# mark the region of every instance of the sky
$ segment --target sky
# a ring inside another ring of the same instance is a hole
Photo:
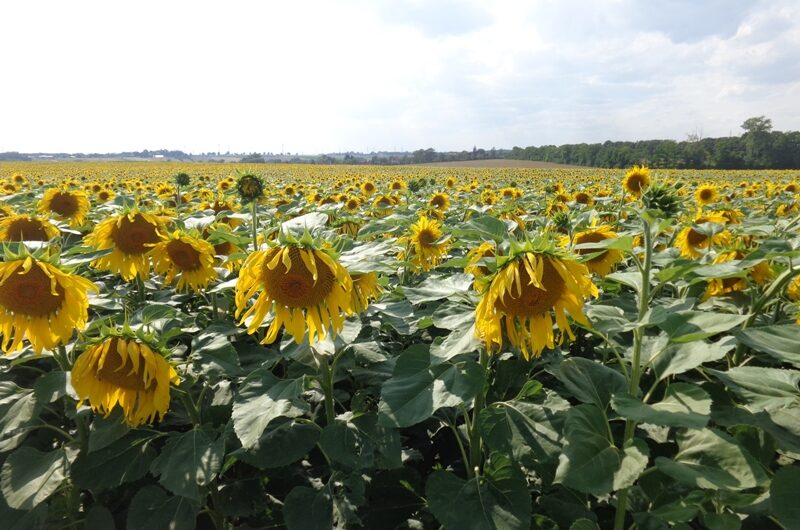
[[[225,1],[29,0],[0,2],[0,152],[110,152],[165,148],[194,152],[273,152],[310,153],[434,148],[438,151],[621,140],[684,139],[691,133],[706,137],[740,135],[743,120],[761,114],[772,119],[775,130],[800,130],[800,0],[413,0]]]

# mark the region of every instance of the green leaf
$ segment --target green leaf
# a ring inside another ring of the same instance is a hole
[[[572,408],[567,414],[564,427],[565,448],[560,456],[555,481],[582,492],[597,495],[603,495],[613,490],[614,476],[620,468],[623,455],[610,440],[606,417],[601,409],[591,404],[584,404]]]
[[[94,504],[89,510],[86,516],[85,527],[86,529],[99,530],[115,530],[114,518],[109,509],[102,505],[98,504]]]
[[[531,511],[530,495],[524,476],[509,459],[495,453],[483,476],[465,480],[448,471],[436,471],[428,478],[425,490],[430,510],[445,530],[526,530],[530,527]]]
[[[796,467],[785,466],[778,470],[773,478],[769,489],[771,510],[779,521],[788,529],[795,529],[800,528],[800,503],[797,502],[800,497],[800,468]]]
[[[412,347],[398,357],[392,377],[383,384],[381,391],[381,400],[379,404],[380,421],[381,425],[405,427],[424,421],[440,408],[466,405],[473,399],[484,384],[484,374],[481,366],[471,360],[457,364],[443,363],[432,367],[430,355],[425,347]]]
[[[324,491],[315,491],[311,488],[299,486],[291,490],[284,500],[283,513],[286,526],[288,530],[331,530],[333,526],[333,511],[332,498]]]
[[[741,315],[694,311],[682,311],[669,314],[664,321],[657,325],[669,335],[671,341],[677,343],[684,343],[704,339],[732,329],[747,320],[750,315]]]
[[[297,461],[313,449],[319,439],[320,431],[318,427],[304,423],[289,420],[281,423],[276,422],[268,426],[259,439],[255,447],[250,449],[241,448],[231,454],[242,461],[261,469],[282,467]]]
[[[471,239],[475,241],[482,241],[489,239],[499,242],[503,240],[507,235],[509,231],[508,226],[502,221],[492,216],[485,215],[473,218],[463,223],[459,223],[453,230],[453,235],[462,239]]]
[[[178,496],[171,496],[157,486],[151,485],[139,490],[131,501],[127,516],[127,530],[149,530],[158,529],[181,530],[192,530],[196,528],[196,520],[198,512],[196,505],[184,497]]]
[[[32,423],[39,412],[39,408],[35,392],[29,389],[22,388],[9,381],[0,381],[0,452],[10,451],[18,446],[24,440],[28,433],[25,428]]]
[[[240,375],[242,371],[236,349],[226,336],[212,331],[204,331],[192,338],[192,358],[198,362],[203,373],[211,378],[232,377]]]
[[[224,438],[215,439],[217,434],[196,428],[184,433],[170,435],[160,454],[151,464],[150,470],[153,475],[159,477],[160,484],[173,493],[192,499],[199,502],[201,499],[198,487],[207,485],[213,480],[221,466],[224,453]]]
[[[526,401],[513,401],[501,402],[482,410],[478,417],[478,427],[482,438],[489,448],[496,452],[509,455],[526,467],[536,470],[549,481],[553,479],[558,456],[562,451],[561,431],[563,427],[564,413],[569,407],[569,403],[554,396],[546,398],[542,403],[534,403]]]
[[[309,408],[307,403],[300,398],[303,392],[303,379],[280,380],[267,370],[256,370],[248,376],[235,396],[232,414],[234,429],[243,446],[248,449],[256,447],[260,437],[264,430],[271,421],[281,417],[287,417],[291,418],[303,415]]]
[[[47,373],[37,378],[34,384],[34,391],[37,403],[51,403],[66,395],[75,395],[71,385],[68,373],[59,370]]]
[[[642,284],[642,275],[638,272],[614,272],[604,277],[608,280],[612,280],[632,288],[637,293],[641,292]]]
[[[569,530],[600,530],[596,522],[592,521],[588,519],[583,518],[576,521],[570,526]]]
[[[150,442],[152,435],[141,432],[132,432],[131,434],[101,449],[87,453],[81,452],[70,468],[71,477],[79,487],[98,491],[115,487],[127,482],[138,480],[146,474],[152,462],[156,457],[156,452],[151,446]]]
[[[432,315],[432,321],[435,326],[442,329],[454,330],[467,328],[474,324],[475,318],[475,308],[461,303],[446,301],[436,308]]]
[[[613,490],[619,490],[633,486],[636,481],[645,469],[649,461],[649,450],[647,444],[641,439],[635,438],[630,440],[623,452],[623,457],[618,471],[614,474],[613,485]]]
[[[89,453],[103,449],[122,437],[129,432],[129,428],[122,419],[123,414],[121,407],[117,407],[107,416],[95,415],[89,430],[89,442],[88,451]]]
[[[710,369],[706,371],[723,382],[727,388],[744,399],[749,403],[769,410],[782,407],[796,403],[800,397],[800,391],[798,387],[800,383],[800,371],[794,370],[744,366],[746,367],[736,367],[724,372]]]
[[[694,341],[686,343],[670,344],[660,351],[654,354],[650,361],[659,380],[663,380],[669,376],[684,373],[700,366],[705,363],[720,360],[731,350],[735,347],[735,339],[729,335],[716,342],[710,343],[703,341]]]
[[[559,365],[554,374],[565,386],[566,390],[584,403],[592,403],[605,410],[614,394],[627,392],[627,384],[624,376],[615,370],[604,365],[581,357],[566,359]]]
[[[702,515],[702,522],[708,530],[739,530],[741,527],[742,521],[736,514],[730,513],[719,513],[707,512]]]
[[[800,350],[798,346],[800,342],[800,326],[793,324],[788,325],[777,325],[754,328],[747,328],[736,333],[736,337],[743,343],[754,350],[768,354],[781,362],[789,363],[800,369]]]
[[[701,430],[687,430],[679,431],[676,438],[680,450],[673,460],[662,457],[656,458],[656,465],[660,471],[683,483],[705,489],[739,491],[755,487],[767,481],[768,477],[757,460],[729,436],[718,431],[706,428]]]
[[[65,451],[60,449],[47,453],[41,452],[31,447],[26,446],[18,449],[8,456],[0,472],[0,488],[9,507],[16,509],[31,510],[43,501],[57,489],[65,478],[67,463]]]
[[[476,351],[480,345],[480,341],[475,336],[475,325],[473,321],[470,325],[453,331],[443,339],[438,338],[430,345],[431,361],[433,365],[438,364],[449,360],[459,355]]]
[[[667,388],[664,399],[660,402],[652,405],[647,404],[629,395],[621,394],[613,397],[611,404],[614,410],[624,418],[647,423],[676,427],[702,428],[706,426],[710,418],[711,402],[710,396],[700,387],[683,383],[674,383]]]
[[[438,275],[427,277],[418,287],[404,287],[403,293],[408,301],[414,305],[444,299],[457,294],[462,294],[468,291],[473,281],[473,276],[466,274],[458,273],[449,275]]]

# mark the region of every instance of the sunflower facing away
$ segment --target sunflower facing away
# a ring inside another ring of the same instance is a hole
[[[52,349],[58,344],[68,341],[76,329],[83,330],[88,318],[88,290],[97,291],[97,287],[90,281],[77,275],[65,272],[56,266],[32,257],[26,257],[0,263],[0,344],[6,353],[20,349],[25,338],[29,340],[34,351],[38,354],[44,349]]]
[[[130,281],[138,275],[145,279],[150,271],[150,257],[149,252],[154,245],[161,241],[162,222],[157,216],[140,212],[131,212],[109,218],[98,224],[92,233],[85,238],[86,244],[99,250],[112,249],[111,253],[92,262],[93,267],[102,270],[106,270],[118,274],[126,281]]]
[[[178,279],[176,287],[178,291],[190,290],[195,292],[206,288],[217,276],[214,267],[215,247],[206,241],[181,232],[176,231],[166,239],[153,246],[150,254],[153,260],[153,266],[156,273],[165,275],[165,284],[171,284],[177,275]]]
[[[345,315],[354,313],[352,296],[353,283],[348,271],[326,253],[320,250],[289,245],[283,245],[251,253],[241,268],[235,290],[236,316],[241,324],[252,316],[247,329],[248,334],[254,334],[269,312],[273,310],[274,316],[262,344],[269,344],[276,340],[279,331],[283,326],[292,335],[296,343],[301,343],[307,328],[310,342],[324,338],[330,328],[334,335],[342,330]],[[261,291],[255,302],[248,308],[247,303],[257,291]]]
[[[48,241],[57,236],[60,232],[57,227],[48,221],[34,216],[26,215],[11,215],[0,220],[0,241]]]
[[[441,224],[422,215],[417,222],[410,227],[411,234],[402,238],[397,242],[407,245],[410,253],[402,252],[398,259],[409,259],[414,270],[428,271],[437,266],[440,261],[446,256],[449,246],[448,242],[440,241],[442,237]]]
[[[614,249],[603,249],[581,248],[574,251],[581,256],[598,254],[582,262],[590,271],[596,273],[599,277],[604,277],[610,273],[618,263],[622,261],[624,257],[622,251]],[[607,225],[600,226],[576,233],[573,240],[574,245],[598,243],[612,239],[616,239],[619,236]],[[566,236],[562,242],[568,243],[570,237]]]
[[[54,214],[57,218],[68,222],[70,227],[77,228],[83,224],[90,209],[90,202],[86,193],[82,191],[70,191],[65,189],[49,188],[44,194],[38,205],[38,212],[44,215]]]
[[[157,418],[163,418],[169,408],[170,396],[170,384],[179,384],[178,375],[164,357],[144,342],[134,339],[112,336],[84,351],[77,359],[71,371],[72,385],[80,400],[78,406],[88,400],[92,410],[108,416],[118,404],[122,409],[125,423],[132,427],[152,422]]]
[[[567,312],[574,320],[586,326],[590,325],[582,310],[586,296],[598,296],[598,290],[588,277],[589,272],[585,265],[550,253],[529,251],[513,257],[496,273],[476,308],[476,337],[484,341],[489,350],[502,349],[504,329],[510,343],[520,349],[525,359],[540,356],[545,347],[553,349],[556,343],[553,328],[553,312],[560,332],[557,341],[562,342],[565,333],[573,340],[574,336],[566,316]]]
[[[640,197],[643,192],[644,192],[651,182],[649,169],[644,166],[635,166],[625,174],[623,181],[624,190],[636,197]]]

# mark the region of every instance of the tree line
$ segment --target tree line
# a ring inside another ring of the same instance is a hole
[[[692,135],[685,141],[663,140],[651,140],[631,142],[617,142],[607,141],[603,143],[534,146],[523,148],[514,146],[507,158],[596,167],[621,168],[641,164],[656,168],[717,169],[800,169],[800,131],[787,132],[773,131],[771,119],[761,116],[747,119],[741,126],[745,133],[738,137],[702,138]]]

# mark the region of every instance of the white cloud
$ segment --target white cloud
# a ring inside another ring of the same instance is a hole
[[[791,0],[758,3],[733,1],[651,3],[645,0],[494,1],[315,1],[299,2],[98,2],[8,2],[0,5],[0,46],[5,74],[0,85],[0,151],[108,151],[165,147],[194,151],[327,151],[434,147],[441,150],[625,139],[680,138],[699,129],[707,136],[738,134],[738,125],[750,115],[770,115],[777,129],[800,129],[800,8]]]

